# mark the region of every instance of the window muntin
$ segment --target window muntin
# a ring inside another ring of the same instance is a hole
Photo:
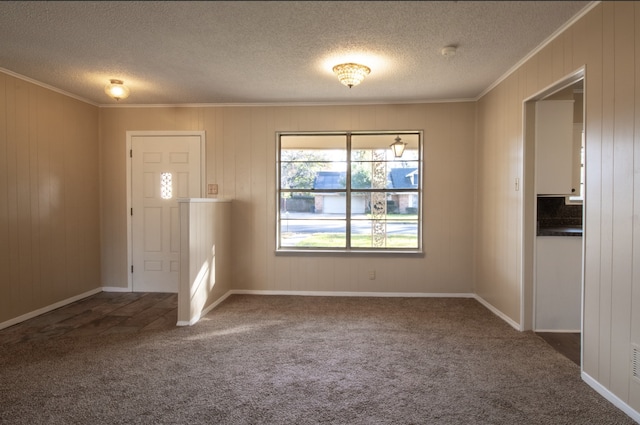
[[[278,175],[277,251],[394,252],[421,252],[421,172],[422,166],[421,131],[385,133],[278,133],[277,171]],[[395,158],[390,146],[398,136],[407,144],[402,158]]]

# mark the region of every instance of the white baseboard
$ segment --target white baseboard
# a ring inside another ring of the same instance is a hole
[[[534,332],[547,333],[581,333],[581,329],[535,329]]]
[[[635,421],[640,424],[640,412],[636,411],[630,406],[606,388],[585,372],[583,371],[581,374],[582,379],[591,387],[603,397],[613,404],[617,408],[622,411]]]
[[[193,318],[189,321],[178,321],[176,326],[191,326],[198,322],[199,320],[216,307],[221,303],[233,293],[233,291],[228,291],[224,295],[214,302],[209,306],[203,309],[197,316]]]
[[[0,329],[3,329],[46,313],[92,295],[102,292],[102,288],[97,288],[81,294],[55,303],[31,312],[27,313],[4,322],[0,323]]]
[[[474,293],[473,297],[479,302],[496,315],[506,322],[515,329],[519,331],[523,331],[521,325],[503,313],[481,297]]]
[[[419,298],[474,298],[474,294],[468,293],[402,293],[380,292],[369,292],[325,291],[298,291],[276,290],[231,290],[230,294],[255,295],[276,295],[299,296],[316,296],[349,297],[396,297]]]
[[[203,310],[200,314],[188,321],[178,321],[176,326],[190,326],[198,322],[204,316],[231,295],[235,294],[244,295],[260,295],[264,296],[273,295],[296,296],[320,296],[343,297],[410,297],[415,298],[419,297],[460,298],[474,298],[474,294],[464,293],[398,293],[376,292],[356,292],[324,291],[298,291],[276,290],[230,290],[218,300]]]
[[[102,287],[102,291],[105,292],[132,292],[131,288],[125,287]]]

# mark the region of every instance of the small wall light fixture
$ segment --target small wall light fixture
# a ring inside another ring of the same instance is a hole
[[[395,158],[401,158],[406,147],[407,143],[401,141],[401,139],[398,135],[395,139],[395,143],[391,144],[390,146],[394,154]]]
[[[117,101],[127,98],[129,96],[130,90],[129,88],[123,85],[123,81],[115,79],[110,79],[110,83],[105,88],[105,93]]]
[[[340,82],[350,88],[357,85],[361,83],[364,79],[371,71],[369,67],[362,65],[354,63],[343,63],[345,64],[340,64],[333,67],[333,72],[337,75]]]

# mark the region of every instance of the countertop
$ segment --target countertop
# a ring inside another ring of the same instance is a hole
[[[537,232],[537,236],[576,236],[581,237],[583,233],[582,226],[556,226],[554,227],[540,227]]]

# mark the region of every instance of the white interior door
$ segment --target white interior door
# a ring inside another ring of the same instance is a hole
[[[196,198],[201,196],[201,137],[197,135],[173,136],[159,136],[146,135],[131,137],[131,178],[132,280],[132,291],[137,292],[178,292],[180,250],[180,227],[178,198]]]

